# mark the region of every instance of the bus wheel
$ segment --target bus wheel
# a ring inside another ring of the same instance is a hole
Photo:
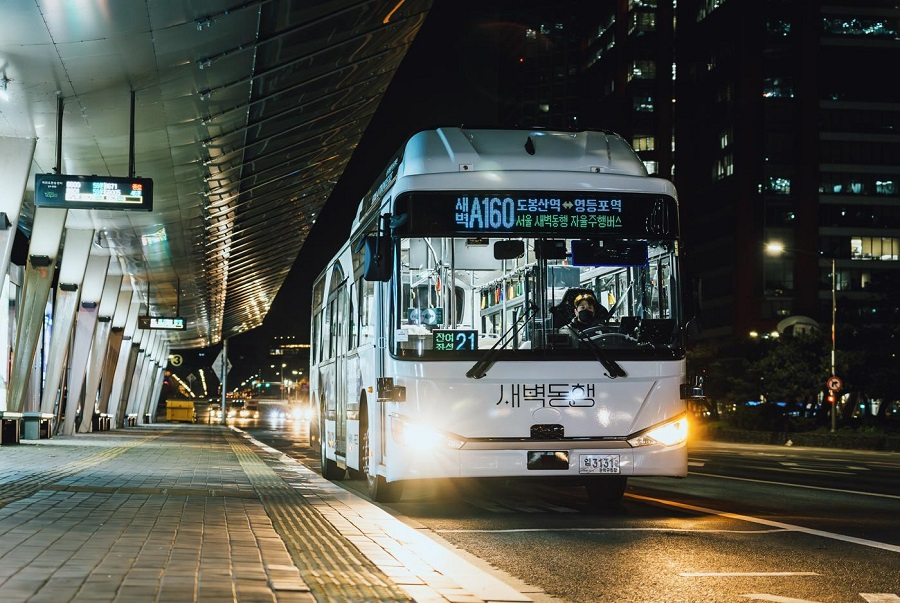
[[[623,496],[627,485],[627,477],[621,476],[605,477],[593,479],[586,483],[585,487],[591,507],[608,507],[617,504]]]
[[[360,453],[362,461],[362,465],[367,481],[367,489],[369,497],[376,502],[385,503],[397,502],[401,497],[403,490],[403,483],[398,481],[394,482],[387,482],[383,476],[374,474],[374,470],[370,468],[372,456],[370,455],[369,434],[368,427],[361,433]]]

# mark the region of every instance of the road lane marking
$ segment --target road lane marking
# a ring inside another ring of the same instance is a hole
[[[676,528],[668,527],[643,527],[611,528],[583,527],[581,528],[522,528],[500,529],[435,529],[434,532],[443,533],[519,533],[542,532],[661,532],[710,533],[753,534],[765,534],[789,531],[782,528],[745,530]]]
[[[626,493],[625,496],[632,499],[658,503],[659,504],[738,520],[770,526],[782,529],[849,543],[900,553],[900,546],[849,536],[819,530],[745,515],[721,511],[704,507],[630,493]]]
[[[767,601],[775,603],[817,603],[819,602],[767,594],[744,594],[743,597],[761,601]],[[894,594],[886,593],[859,593],[861,597],[865,599],[868,603],[893,603],[900,602],[900,597]]]
[[[802,599],[765,594],[743,594],[742,597],[760,601],[768,601],[774,603],[817,603],[819,602]]]
[[[777,467],[760,467],[759,470],[779,472],[791,472],[795,473],[798,472],[822,474],[854,475],[855,472],[834,470],[818,469],[809,468],[809,467],[796,466],[794,467],[790,467],[786,469]]]
[[[900,500],[900,496],[896,495],[832,488],[773,481],[712,474],[691,471],[690,474],[700,476],[749,482],[791,487],[842,493],[858,495],[896,499]]]
[[[819,576],[820,574],[813,572],[692,572],[690,573],[680,573],[679,575],[685,577],[775,577],[798,576]]]

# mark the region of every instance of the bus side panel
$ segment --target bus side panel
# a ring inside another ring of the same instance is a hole
[[[322,437],[327,458],[336,460],[337,434],[336,378],[335,372],[336,364],[332,361],[319,366],[319,381],[321,385],[320,393],[321,397],[320,402],[323,414],[322,419],[324,430]]]
[[[361,444],[363,423],[374,427],[374,441],[370,438],[370,450],[378,445],[377,435],[379,431],[379,424],[377,414],[379,407],[376,391],[377,359],[375,354],[380,353],[371,342],[360,346],[353,357],[352,370],[356,376],[352,386],[348,388],[348,395],[351,402],[349,407],[351,411],[347,427],[348,447],[347,466],[353,469],[362,471],[363,465],[359,452]]]
[[[359,417],[360,407],[360,393],[362,389],[362,378],[360,366],[360,359],[358,353],[350,353],[344,366],[343,385],[345,389],[344,394],[346,402],[346,429],[345,433],[346,441],[345,445],[347,466],[354,469],[360,469],[359,455],[360,437]]]

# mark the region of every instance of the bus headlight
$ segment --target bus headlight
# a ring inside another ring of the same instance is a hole
[[[441,447],[455,449],[460,449],[463,445],[462,441],[444,432],[439,431],[425,424],[409,422],[395,415],[391,422],[391,431],[393,439],[400,444],[412,448],[417,451],[424,451],[435,450]]]
[[[666,446],[671,446],[681,444],[687,439],[688,431],[688,422],[686,416],[682,416],[674,420],[649,429],[627,440],[632,447],[640,447],[658,444]]]

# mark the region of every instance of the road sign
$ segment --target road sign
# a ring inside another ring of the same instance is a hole
[[[216,375],[221,378],[223,371],[223,364],[224,366],[224,373],[227,374],[230,370],[232,365],[228,360],[226,355],[224,349],[223,349],[212,363],[212,367]]]
[[[835,376],[831,376],[826,383],[826,387],[831,391],[837,391],[841,390],[842,386],[842,381],[839,377]]]

